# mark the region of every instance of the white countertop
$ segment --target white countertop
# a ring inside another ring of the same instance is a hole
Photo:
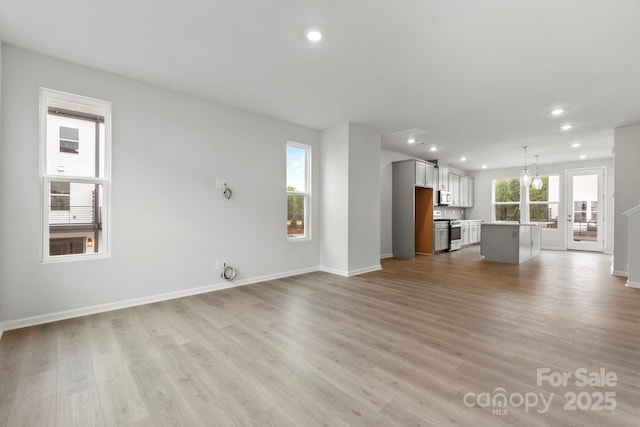
[[[545,223],[536,222],[522,223],[521,223],[514,221],[504,221],[502,222],[495,222],[483,223],[483,225],[502,226],[531,226],[531,227],[535,226],[539,226]]]

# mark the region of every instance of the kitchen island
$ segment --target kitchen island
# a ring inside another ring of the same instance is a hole
[[[500,222],[484,223],[481,226],[481,254],[486,260],[506,263],[517,264],[521,263],[540,254],[541,250],[541,229],[538,223]]]

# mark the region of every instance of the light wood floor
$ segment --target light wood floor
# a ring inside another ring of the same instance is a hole
[[[610,257],[594,253],[548,252],[520,266],[481,261],[477,246],[454,253],[420,257],[414,261],[383,259],[383,270],[347,279],[320,272],[160,303],[6,332],[0,342],[0,425],[14,426],[169,425],[331,426],[504,425],[552,425],[637,426],[640,421],[640,291],[624,287],[625,280],[610,276]],[[615,387],[576,387],[572,377],[566,387],[535,384],[537,367],[559,372],[606,369],[619,377]],[[497,387],[510,397],[555,394],[548,412],[540,414],[542,403],[525,411],[517,397],[506,407],[468,407],[480,393],[493,393]],[[567,392],[592,394],[615,391],[616,408],[612,411],[564,410]],[[507,409],[506,415],[491,413],[495,409]]]

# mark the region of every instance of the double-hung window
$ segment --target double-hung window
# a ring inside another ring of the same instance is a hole
[[[310,239],[310,224],[311,186],[310,181],[311,147],[307,145],[292,142],[288,142],[286,154],[286,176],[287,198],[287,215],[286,219],[287,227],[287,237],[291,240],[305,240]]]
[[[493,187],[493,195],[494,217],[495,221],[520,221],[520,182],[518,178],[508,178],[506,179],[495,179]]]
[[[497,179],[493,181],[493,204],[495,221],[519,221],[525,217],[520,211],[521,206],[525,206],[529,213],[529,222],[540,222],[543,229],[558,229],[558,221],[560,190],[560,177],[555,175],[540,176],[543,184],[539,190],[531,187],[522,195],[519,178],[513,178]],[[526,195],[528,192],[528,200]]]
[[[559,203],[560,177],[557,175],[551,175],[547,176],[540,176],[543,184],[542,188],[537,190],[532,187],[529,192],[529,209],[531,222],[541,222],[542,229],[558,229],[558,223]]]
[[[111,108],[109,102],[42,88],[40,94],[40,110],[42,202],[42,261],[64,261],[108,256],[110,244],[109,238],[110,154],[110,136]]]

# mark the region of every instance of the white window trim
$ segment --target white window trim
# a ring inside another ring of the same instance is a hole
[[[494,178],[492,181],[492,221],[497,222],[496,220],[495,207],[502,205],[517,205],[520,209],[520,217],[522,221],[523,210],[526,210],[527,218],[530,218],[530,209],[531,205],[536,205],[557,203],[560,207],[560,201],[530,201],[530,191],[523,192],[521,186],[520,197],[520,201],[516,202],[495,202],[495,184],[497,180],[518,179],[520,177],[505,177],[503,178]],[[541,227],[541,230],[546,233],[550,233],[559,231],[560,227],[556,228],[545,228]],[[556,174],[541,175],[544,176],[560,176]],[[527,222],[536,223],[540,221],[533,221],[529,219]],[[527,195],[523,199],[523,194]]]
[[[492,222],[498,222],[496,219],[496,211],[495,207],[505,205],[514,205],[520,207],[522,201],[512,202],[496,202],[495,199],[496,198],[495,193],[495,185],[496,181],[501,180],[520,179],[517,177],[506,177],[502,178],[494,178],[492,181]],[[522,195],[519,196],[522,198]],[[521,214],[522,216],[522,211]]]
[[[294,237],[290,237],[286,228],[286,220],[285,223],[285,234],[288,242],[302,242],[311,240],[311,220],[311,208],[312,204],[311,197],[311,190],[312,186],[311,179],[311,154],[312,146],[291,141],[287,141],[286,147],[290,146],[303,149],[305,150],[305,177],[306,191],[286,191],[286,200],[288,204],[288,195],[300,195],[304,196],[304,224],[305,234],[302,236]]]
[[[41,263],[47,263],[70,262],[74,261],[102,259],[111,257],[111,134],[111,102],[45,88],[40,88],[40,96],[39,105],[40,157],[39,161],[41,181],[41,222],[42,230],[41,253]],[[78,177],[47,174],[47,121],[48,113],[47,98],[53,98],[85,105],[101,108],[105,109],[104,126],[104,142],[105,146],[104,155],[104,177]],[[101,184],[103,201],[102,224],[102,249],[100,253],[72,254],[61,256],[49,256],[49,215],[50,185],[51,181],[93,184]]]

